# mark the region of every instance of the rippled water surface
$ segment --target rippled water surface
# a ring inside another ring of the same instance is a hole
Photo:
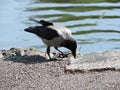
[[[30,19],[28,18],[34,18],[38,20],[43,19],[55,22],[55,23],[60,24],[69,28],[72,32],[74,37],[77,41],[78,45],[78,50],[83,53],[87,53],[99,51],[112,50],[116,50],[120,49],[120,1],[118,0],[1,0],[0,3],[0,49],[8,49],[12,47],[34,47],[40,49],[45,50],[45,46],[40,39],[35,36],[35,35],[24,32],[24,28],[31,26],[40,25],[28,20]]]

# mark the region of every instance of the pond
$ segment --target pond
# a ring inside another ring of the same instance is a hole
[[[118,0],[66,0],[23,0],[1,0],[0,3],[0,49],[8,49],[12,47],[22,48],[33,47],[37,48],[38,49],[43,50],[47,49],[44,47],[46,47],[38,37],[32,34],[28,33],[27,34],[24,30],[25,27],[40,25],[36,23],[29,20],[29,18],[33,18],[38,20],[43,19],[48,20],[67,27],[71,30],[74,37],[77,41],[78,46],[77,50],[81,52],[82,53],[87,53],[99,51],[112,50],[116,50],[120,49],[120,1]],[[62,48],[60,48],[64,50],[66,49]]]

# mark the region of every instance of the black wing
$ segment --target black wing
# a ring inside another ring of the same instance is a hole
[[[45,39],[50,40],[56,37],[59,37],[59,35],[57,31],[51,28],[44,26],[36,26],[34,27],[30,27],[25,29],[26,33],[27,32],[33,33],[40,37]]]
[[[42,26],[44,26],[55,25],[53,23],[48,21],[42,20],[39,21],[31,18],[29,20],[33,21],[37,23],[42,24]]]
[[[43,26],[39,28],[38,31],[37,35],[45,39],[50,40],[56,37],[59,37],[59,35],[57,31],[51,28],[45,27]]]
[[[40,23],[44,26],[55,25],[53,23],[48,21],[42,20],[40,20]]]

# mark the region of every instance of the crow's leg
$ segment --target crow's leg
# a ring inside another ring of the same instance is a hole
[[[50,46],[47,47],[47,52],[49,59],[51,59],[50,54]]]
[[[65,54],[57,48],[59,47],[53,47],[58,51],[63,55]]]
[[[61,53],[62,57],[62,58],[67,57],[68,57],[68,54],[64,54],[63,52],[58,49],[58,47],[54,47],[55,49]]]

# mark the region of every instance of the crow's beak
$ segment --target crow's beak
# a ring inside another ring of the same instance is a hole
[[[72,54],[74,57],[75,59],[76,57],[76,50],[72,50]]]

